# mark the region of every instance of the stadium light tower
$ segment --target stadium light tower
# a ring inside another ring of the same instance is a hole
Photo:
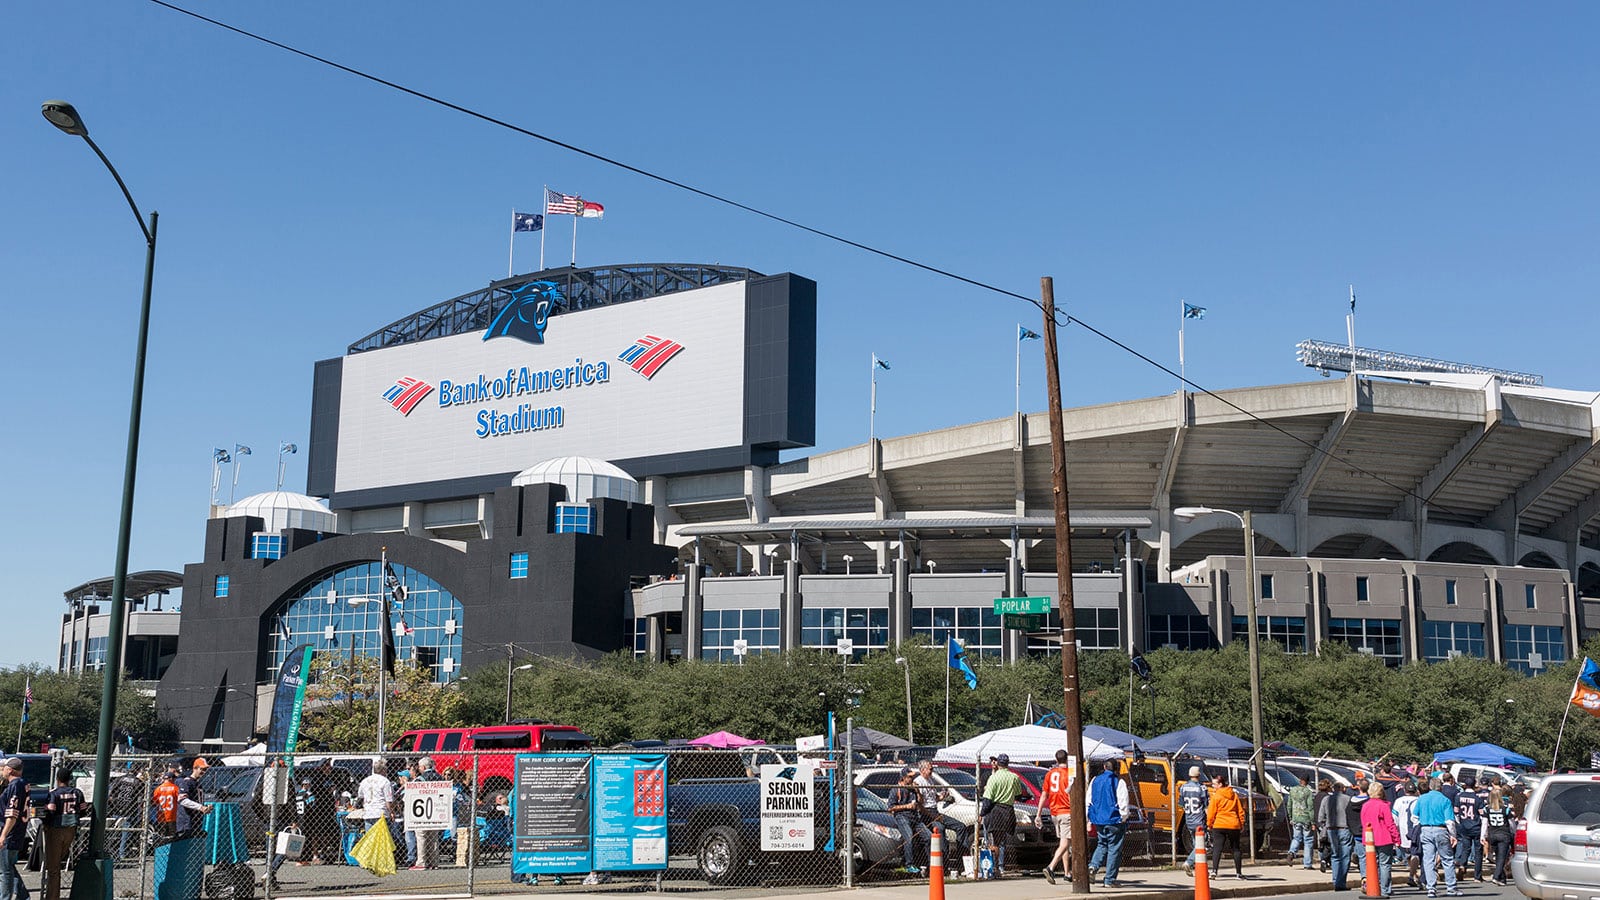
[[[1238,520],[1244,533],[1247,589],[1247,630],[1252,727],[1252,759],[1256,774],[1256,785],[1264,784],[1264,766],[1261,757],[1263,750],[1263,727],[1257,611],[1257,593],[1258,589],[1254,548],[1255,536],[1251,511],[1247,509],[1241,513],[1223,509],[1197,506],[1175,508],[1171,515],[1186,522],[1205,515],[1226,514]],[[1249,805],[1250,818],[1250,859],[1255,860],[1257,851],[1254,825],[1254,802]]]
[[[42,116],[66,134],[82,138],[102,161],[123,192],[147,244],[140,318],[137,337],[123,489],[113,577],[106,663],[102,678],[102,695],[97,736],[95,780],[92,795],[93,809],[88,850],[89,865],[77,867],[71,894],[72,900],[110,900],[112,884],[112,863],[105,854],[106,815],[117,696],[122,669],[122,650],[126,626],[126,585],[140,429],[158,215],[152,210],[148,226],[120,174],[89,136],[88,129],[72,105],[59,99],[42,103]]]

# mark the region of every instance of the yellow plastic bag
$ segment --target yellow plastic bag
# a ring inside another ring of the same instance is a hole
[[[365,834],[352,847],[351,854],[363,868],[380,877],[384,877],[395,874],[397,870],[394,855],[395,845],[386,820],[380,820],[369,828]]]

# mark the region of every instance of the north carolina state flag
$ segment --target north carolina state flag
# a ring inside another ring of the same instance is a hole
[[[1591,659],[1585,658],[1583,667],[1575,683],[1570,703],[1595,716],[1600,717],[1600,680],[1600,667]]]

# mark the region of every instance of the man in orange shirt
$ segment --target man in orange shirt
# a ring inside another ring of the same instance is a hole
[[[1056,765],[1047,772],[1043,780],[1043,798],[1054,824],[1058,837],[1058,848],[1043,870],[1043,875],[1050,884],[1057,883],[1053,870],[1059,861],[1067,881],[1072,881],[1070,862],[1071,812],[1070,787],[1075,778],[1067,752],[1059,748],[1055,753]]]

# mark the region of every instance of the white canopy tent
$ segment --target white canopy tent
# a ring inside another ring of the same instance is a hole
[[[1053,765],[1055,750],[1067,748],[1065,730],[1034,725],[1022,725],[984,733],[940,750],[935,757],[935,761],[970,765],[1002,753],[1007,754],[1013,763]],[[1123,757],[1123,751],[1114,746],[1085,737],[1083,741],[1085,755],[1090,762]]]
[[[221,760],[222,765],[235,766],[263,766],[266,759],[266,743],[260,742],[247,748],[236,755],[225,757]]]

